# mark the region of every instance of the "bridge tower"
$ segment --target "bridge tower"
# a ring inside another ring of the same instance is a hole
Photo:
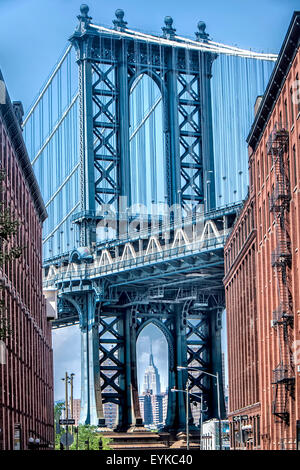
[[[186,46],[176,34],[171,17],[166,17],[162,37],[145,35],[136,37],[134,31],[128,29],[123,10],[117,10],[112,30],[93,25],[87,4],[80,7],[79,24],[70,40],[76,51],[79,72],[80,128],[80,212],[73,217],[73,222],[79,226],[80,246],[71,253],[67,264],[80,265],[81,273],[58,281],[60,322],[70,312],[79,318],[82,341],[82,422],[106,426],[102,404],[110,402],[118,406],[117,429],[121,431],[136,429],[142,426],[138,397],[136,343],[138,336],[146,325],[153,323],[162,331],[168,343],[169,359],[169,390],[174,387],[184,389],[188,378],[192,392],[203,396],[208,409],[207,417],[217,417],[217,391],[214,381],[200,372],[195,374],[179,371],[176,367],[192,365],[214,374],[218,372],[222,380],[221,351],[221,315],[224,304],[222,285],[223,265],[222,252],[223,242],[218,242],[202,251],[193,251],[189,257],[183,249],[185,235],[173,219],[168,227],[171,251],[158,263],[166,228],[159,225],[155,237],[120,237],[120,227],[123,215],[132,202],[130,143],[130,91],[141,75],[146,75],[156,82],[162,95],[166,199],[167,205],[180,207],[179,219],[189,214],[191,237],[195,241],[197,211],[200,206],[205,206],[205,213],[212,214],[215,206],[214,171],[210,84],[212,65],[217,56],[209,50]],[[184,430],[186,423],[184,393],[169,393],[166,429],[175,431]],[[104,208],[115,212],[118,223],[115,239],[108,244],[97,239],[97,224],[103,220]],[[205,23],[199,22],[195,41],[205,44],[208,36],[205,32]],[[108,270],[107,265],[113,255],[121,260],[116,270]],[[209,223],[215,233],[224,214],[216,220]],[[93,275],[91,269],[95,261],[102,275]],[[139,263],[136,253],[143,253],[143,262]],[[205,227],[207,217],[202,214]],[[131,268],[125,268],[130,260]]]

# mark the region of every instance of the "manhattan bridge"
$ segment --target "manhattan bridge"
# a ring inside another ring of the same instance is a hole
[[[171,17],[166,17],[160,34],[151,34],[130,29],[122,10],[118,10],[111,26],[98,25],[90,18],[88,5],[81,5],[78,25],[61,57],[23,121],[24,136],[34,170],[39,182],[48,213],[43,236],[44,288],[57,290],[57,317],[53,322],[53,329],[78,324],[81,332],[81,422],[105,427],[103,404],[112,402],[118,409],[116,431],[136,430],[144,425],[139,407],[136,342],[142,330],[151,323],[161,330],[168,344],[168,389],[185,389],[187,381],[196,401],[202,397],[207,418],[217,417],[217,391],[214,380],[203,372],[222,375],[222,316],[225,306],[222,280],[224,273],[223,246],[247,192],[248,157],[245,140],[253,119],[255,98],[263,93],[277,57],[211,41],[203,21],[198,22],[193,38],[178,36]],[[185,430],[185,394],[169,392],[166,431]],[[177,366],[199,368],[197,372],[178,371]],[[221,410],[224,417],[224,396],[221,396]]]

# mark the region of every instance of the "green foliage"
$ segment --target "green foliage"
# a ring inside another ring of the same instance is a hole
[[[12,331],[8,320],[4,315],[7,309],[6,310],[5,304],[3,300],[0,300],[0,340],[4,340],[5,339],[10,335]]]
[[[99,450],[99,441],[102,440],[102,450],[110,450],[109,444],[110,440],[109,438],[106,438],[97,432],[97,427],[89,425],[78,425],[78,446],[77,443],[77,435],[75,432],[75,427],[73,427],[73,431],[74,441],[69,450]],[[65,432],[65,427],[60,429],[63,431],[59,434],[56,434],[55,445],[55,450],[60,450],[60,441],[61,437]],[[71,426],[69,426],[69,433],[71,430]]]
[[[96,431],[98,427],[89,425],[78,425],[78,450],[99,450],[99,444],[100,438],[102,441],[103,450],[109,450],[109,439],[102,436]],[[77,445],[76,442],[77,437],[74,433],[74,442],[70,448],[72,450],[76,450]]]
[[[62,413],[62,412],[65,408],[65,403],[64,401],[60,401],[56,403],[54,407],[54,411],[55,421],[57,420],[57,422],[58,422]]]
[[[60,449],[60,440],[61,436],[64,431],[64,430],[59,424],[59,419],[61,418],[62,412],[65,408],[65,403],[64,401],[60,401],[55,404],[54,409],[55,432],[55,449],[58,450]]]

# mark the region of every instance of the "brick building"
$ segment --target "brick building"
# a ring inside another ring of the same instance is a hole
[[[0,266],[1,286],[1,295],[5,302],[6,308],[5,314],[8,319],[12,331],[4,343],[4,360],[0,366],[0,449],[8,450],[20,447],[27,450],[29,438],[39,439],[42,446],[53,445],[53,371],[50,321],[47,317],[45,301],[42,290],[42,224],[47,215],[24,143],[20,126],[22,115],[22,107],[20,103],[12,104],[6,91],[0,71],[1,94],[0,111],[0,164],[6,175],[2,188],[1,197],[4,206],[10,209],[13,218],[19,222],[17,233],[14,237],[15,244],[22,247],[22,253],[19,258]]]
[[[300,13],[295,11],[265,93],[255,105],[256,113],[254,122],[248,137],[250,185],[248,198],[225,247],[225,278],[226,304],[228,323],[229,389],[229,415],[231,430],[231,446],[235,448],[274,449],[295,449],[297,444],[297,424],[300,418],[300,363],[299,359],[300,329],[299,271],[300,265],[299,251],[300,247],[300,118],[299,87],[300,71]]]

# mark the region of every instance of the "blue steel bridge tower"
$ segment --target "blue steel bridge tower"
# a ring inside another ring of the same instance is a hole
[[[92,26],[87,7],[83,4],[79,18],[79,26],[70,39],[76,50],[79,69],[80,118],[81,210],[73,219],[80,229],[80,246],[92,251],[96,241],[96,226],[102,205],[113,205],[117,213],[124,214],[126,207],[119,207],[120,195],[131,207],[130,138],[130,89],[138,78],[146,74],[157,84],[162,96],[165,156],[166,200],[169,206],[176,204],[184,207],[204,205],[205,176],[213,171],[213,162],[210,84],[212,62],[216,57],[215,53],[193,50],[187,55],[185,48],[177,49],[168,44],[154,43],[149,52],[149,42],[108,31],[103,32]],[[172,282],[166,286],[163,293],[152,292],[154,268],[145,267],[132,274],[131,283],[124,283],[124,275],[116,275],[112,284],[121,284],[113,290],[108,277],[97,279],[99,295],[92,284],[86,280],[88,292],[78,285],[79,292],[74,295],[74,285],[70,286],[72,291],[72,301],[80,305],[83,313],[79,315],[83,339],[83,385],[86,395],[82,401],[86,411],[85,420],[104,425],[102,404],[111,400],[119,406],[118,426],[121,430],[142,424],[139,407],[136,365],[136,339],[143,327],[151,321],[163,331],[169,344],[169,387],[183,386],[183,378],[176,371],[176,365],[187,365],[188,329],[194,332],[196,348],[190,361],[196,356],[201,366],[210,367],[211,358],[208,352],[212,345],[208,336],[209,325],[202,326],[208,322],[198,310],[194,311],[195,325],[188,325],[189,308],[192,303],[191,292],[183,293],[179,303],[173,303],[173,299],[164,299],[175,287]],[[167,428],[181,429],[185,427],[183,397],[170,394]],[[126,34],[126,24],[122,10],[117,10],[114,31]],[[149,237],[130,242],[136,254],[148,250]],[[163,37],[171,41],[175,36],[172,18],[166,17]],[[215,194],[213,180],[209,190],[210,209],[214,206]],[[217,352],[213,362],[214,368],[220,372],[221,358]],[[217,305],[212,315],[213,329],[219,310]],[[141,288],[151,291],[139,302]],[[162,230],[158,229],[155,240],[161,243]],[[200,375],[193,384],[201,391]],[[179,261],[174,260],[175,266],[171,264],[172,278]],[[61,296],[62,301],[70,299],[70,292]],[[106,366],[107,359],[112,359],[113,365]],[[207,36],[198,32],[199,41]],[[111,385],[110,392],[106,393],[106,384]],[[221,347],[214,340],[214,350]],[[110,333],[111,339],[105,338],[105,333]],[[99,363],[99,344],[102,355]],[[99,324],[102,328],[99,342]],[[212,410],[216,403],[211,399]]]
[[[80,117],[81,186],[81,212],[79,216],[81,246],[88,246],[95,241],[95,211],[103,205],[114,205],[118,213],[126,209],[118,207],[118,199],[123,196],[129,208],[133,203],[131,192],[130,131],[131,124],[130,113],[130,94],[137,81],[146,74],[158,85],[162,100],[165,166],[165,201],[168,205],[195,206],[204,204],[206,179],[210,177],[209,192],[206,196],[206,206],[208,210],[215,207],[215,197],[214,180],[209,175],[214,172],[212,133],[210,82],[212,64],[216,57],[216,53],[194,50],[178,49],[171,46],[175,36],[172,17],[166,17],[162,35],[170,42],[155,41],[149,49],[149,40],[145,34],[144,41],[132,34],[128,33],[123,10],[117,10],[114,22],[114,31],[99,29],[92,25],[87,6],[83,4],[79,18],[79,26],[70,39],[76,50],[79,70]],[[206,40],[207,35],[203,29],[203,23],[199,23],[198,41]]]
[[[117,10],[112,29],[93,24],[87,5],[81,5],[78,27],[70,38],[70,46],[24,122],[25,131],[49,89],[48,106],[52,108],[54,75],[59,73],[64,61],[75,48],[79,75],[78,92],[72,97],[68,91],[68,105],[64,112],[61,105],[61,94],[58,88],[60,116],[31,161],[45,189],[45,171],[58,179],[51,193],[47,195],[51,218],[56,211],[55,226],[43,240],[47,244],[58,229],[76,233],[73,245],[66,250],[59,249],[44,261],[44,286],[58,290],[58,317],[53,323],[54,329],[78,323],[81,331],[81,377],[82,403],[81,422],[105,426],[103,404],[110,402],[118,407],[116,431],[133,430],[143,426],[138,397],[136,341],[141,331],[151,323],[161,330],[168,344],[168,390],[185,388],[187,381],[192,392],[204,400],[207,418],[217,416],[217,390],[214,382],[203,372],[218,373],[222,383],[221,331],[224,296],[222,281],[224,270],[223,249],[225,240],[234,222],[240,203],[233,203],[223,207],[216,207],[214,149],[213,144],[211,94],[212,67],[220,52],[231,55],[238,54],[252,59],[275,60],[209,41],[204,22],[199,22],[195,40],[188,40],[177,35],[171,17],[166,17],[161,37],[129,30],[122,10]],[[186,423],[184,393],[169,393],[166,429],[173,432],[184,430]],[[71,159],[71,147],[76,139],[77,123],[79,139],[78,159],[63,181],[59,180],[59,166]],[[57,195],[67,188],[73,177],[77,182],[67,197],[75,197],[73,209],[64,206],[64,199],[53,208]],[[78,121],[72,119],[68,128],[67,118],[78,102]],[[199,372],[178,371],[177,366],[194,366]],[[55,135],[57,140],[53,152],[45,153]],[[164,204],[164,211],[152,211],[155,203]],[[224,399],[221,395],[221,410],[224,417]],[[139,211],[139,204],[143,204],[147,213]],[[167,207],[173,207],[171,214],[164,214]],[[59,135],[59,128],[65,125],[63,133]],[[35,134],[31,131],[31,145]]]

